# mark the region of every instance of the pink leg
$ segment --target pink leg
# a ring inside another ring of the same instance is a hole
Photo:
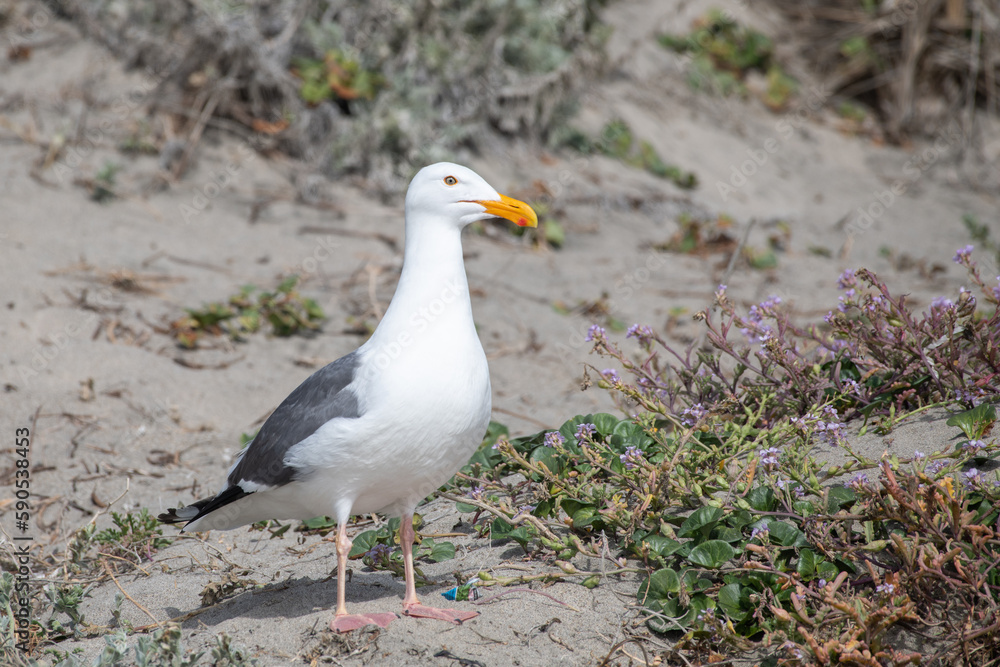
[[[400,535],[404,558],[406,591],[403,603],[404,615],[442,620],[456,624],[460,624],[479,615],[476,611],[463,611],[447,608],[435,608],[422,605],[417,596],[416,591],[412,552],[412,547],[415,537],[415,533],[413,529],[413,513],[402,516]]]
[[[371,624],[384,628],[388,626],[391,621],[397,618],[396,614],[390,613],[356,614],[348,614],[346,607],[346,568],[347,560],[352,544],[346,533],[346,522],[338,522],[336,545],[338,560],[338,573],[337,584],[338,600],[334,619],[330,624],[331,630],[340,633],[344,633],[359,629]]]

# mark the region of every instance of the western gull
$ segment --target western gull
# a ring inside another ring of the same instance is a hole
[[[537,216],[527,204],[500,194],[475,172],[460,165],[442,162],[422,168],[411,181],[405,199],[405,245],[403,265],[395,295],[372,336],[361,347],[312,374],[279,405],[229,469],[226,486],[216,495],[158,516],[166,523],[186,522],[183,531],[227,530],[266,519],[306,519],[327,514],[337,520],[336,549],[338,560],[337,607],[330,629],[343,633],[373,624],[385,627],[398,616],[392,613],[348,614],[345,602],[346,563],[352,544],[345,531],[350,516],[378,512],[401,517],[400,537],[405,565],[404,615],[462,623],[478,613],[421,605],[416,593],[412,553],[414,534],[412,518],[417,504],[450,478],[473,454],[485,434],[491,414],[491,389],[487,360],[475,328],[463,258],[461,230],[470,223],[492,217],[505,218],[520,226],[537,227]]]

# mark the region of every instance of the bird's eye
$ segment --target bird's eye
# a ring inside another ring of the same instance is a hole
[[[458,180],[453,176],[449,175],[443,179],[445,184],[449,186],[453,186],[457,184]]]

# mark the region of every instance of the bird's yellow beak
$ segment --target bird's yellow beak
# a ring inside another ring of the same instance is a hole
[[[536,213],[525,203],[501,194],[500,201],[488,200],[474,200],[474,202],[484,207],[487,213],[502,218],[509,220],[522,227],[537,227],[538,222]]]

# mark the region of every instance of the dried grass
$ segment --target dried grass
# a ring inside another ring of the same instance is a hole
[[[830,2],[791,0],[770,0],[791,21],[799,41],[799,53],[821,76],[830,95],[858,98],[870,104],[878,114],[889,139],[899,143],[909,136],[932,135],[954,119],[960,119],[966,137],[970,136],[977,108],[995,114],[999,111],[997,89],[1000,82],[1000,1],[991,0],[835,0]]]
[[[482,150],[506,134],[541,139],[565,116],[580,82],[599,67],[603,30],[594,15],[601,0],[512,3],[501,0],[413,3],[391,0],[325,2],[208,0],[180,4],[167,0],[51,0],[57,9],[131,66],[146,68],[160,83],[155,97],[160,107],[178,114],[188,146],[173,175],[180,175],[205,125],[219,125],[242,132],[260,149],[275,149],[318,163],[328,175],[360,174],[390,190],[401,186],[421,164],[454,156],[458,150]],[[309,104],[301,98],[302,81],[293,74],[297,58],[322,63],[333,52],[384,81],[376,94]]]

